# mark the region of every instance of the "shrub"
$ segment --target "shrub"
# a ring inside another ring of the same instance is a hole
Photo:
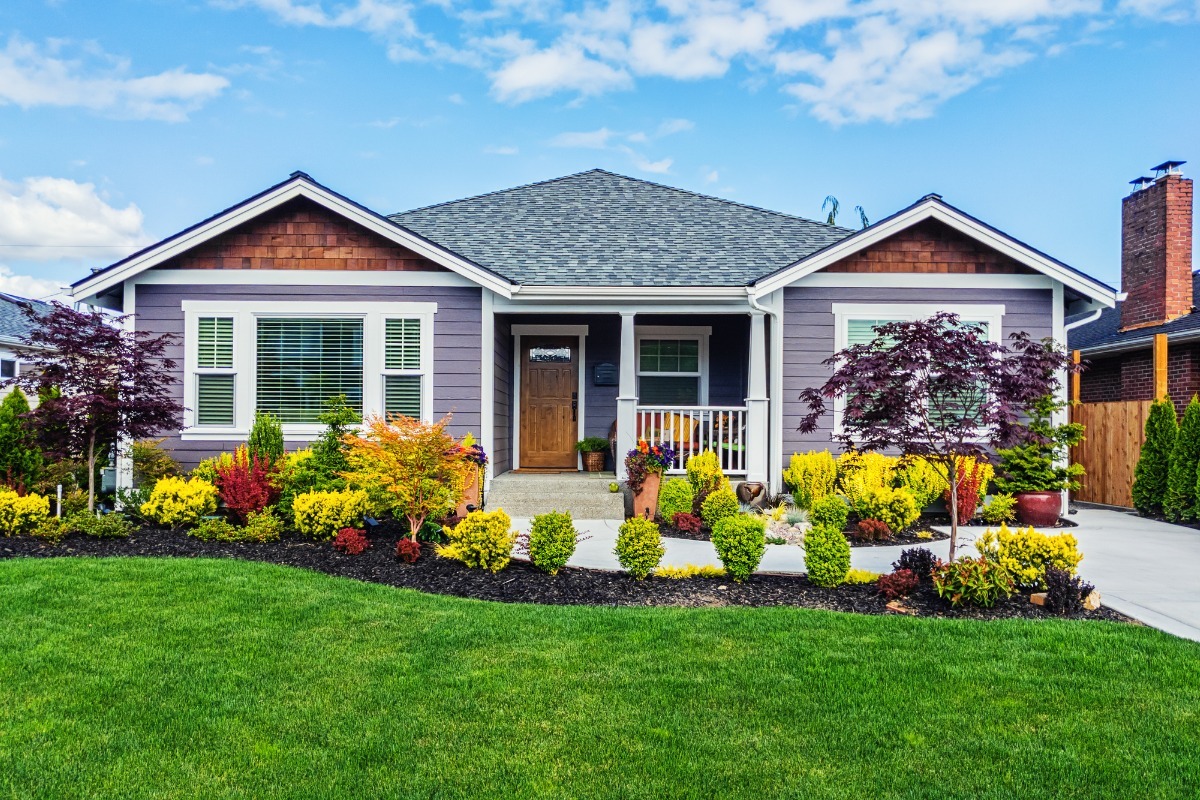
[[[66,533],[75,533],[99,539],[127,538],[135,531],[135,525],[120,513],[98,514],[84,510],[64,519],[62,523]]]
[[[875,583],[881,578],[881,574],[867,570],[851,568],[848,572],[845,579],[845,583],[849,585],[865,585]]]
[[[215,485],[219,470],[223,467],[232,464],[234,457],[232,453],[224,452],[215,456],[201,460],[198,464],[190,473],[190,477],[197,478],[206,481]]]
[[[30,409],[26,396],[20,388],[13,387],[0,402],[0,484],[10,487],[22,493],[32,488],[42,472],[44,464],[43,455],[37,443],[37,434],[28,417]]]
[[[281,537],[285,526],[283,520],[269,508],[262,511],[249,513],[242,531],[245,541],[261,542],[259,543],[278,541]]]
[[[802,509],[810,509],[813,504],[834,492],[837,475],[836,461],[828,450],[792,455],[788,469],[784,471],[783,478],[791,492],[796,506]]]
[[[240,539],[239,529],[223,518],[212,517],[202,520],[188,531],[188,535],[203,541],[235,542]]]
[[[955,607],[967,605],[989,608],[1014,593],[1012,577],[1000,566],[980,557],[976,558],[964,558],[940,564],[932,572],[934,586],[939,596],[947,600]]]
[[[282,427],[279,419],[269,413],[261,412],[256,412],[253,424],[246,445],[251,459],[255,458],[269,465],[273,465],[282,459],[284,455],[284,441]]]
[[[278,494],[275,472],[271,462],[264,456],[250,452],[245,446],[238,448],[231,462],[227,464],[219,464],[216,469],[217,475],[216,483],[222,502],[244,525],[250,514],[263,511],[274,501]]]
[[[553,576],[564,566],[574,553],[579,538],[570,513],[551,512],[533,517],[528,542],[528,549],[530,560],[536,567]]]
[[[869,490],[891,486],[899,462],[896,458],[873,452],[862,453],[850,451],[840,455],[837,461],[838,481],[842,491],[852,506],[856,506],[863,495]]]
[[[913,497],[919,510],[923,510],[935,501],[941,498],[948,487],[946,477],[940,468],[926,458],[918,456],[902,458],[895,476],[896,487],[906,489]]]
[[[368,509],[368,494],[361,490],[315,491],[298,495],[293,502],[294,526],[300,534],[324,541],[333,538],[340,529],[360,525]]]
[[[217,506],[217,489],[212,483],[195,477],[185,480],[180,477],[167,477],[157,482],[149,499],[140,509],[141,515],[153,523],[175,529],[194,524],[204,517],[215,513]]]
[[[638,580],[644,579],[658,566],[665,553],[658,526],[649,520],[632,517],[620,526],[616,544],[615,552],[622,567]]]
[[[133,471],[133,479],[136,486],[146,486],[151,487],[162,478],[181,474],[182,470],[177,461],[161,445],[164,439],[143,439],[131,443],[129,455]]]
[[[1047,566],[1045,573],[1046,589],[1045,608],[1052,613],[1062,615],[1072,615],[1084,611],[1083,601],[1094,589],[1093,585],[1073,576],[1069,571],[1052,566]]]
[[[886,541],[891,539],[892,535],[892,531],[886,523],[876,519],[863,519],[858,522],[855,528],[854,538],[861,541]]]
[[[1032,527],[1014,532],[1003,524],[997,529],[989,528],[976,543],[976,548],[985,559],[1008,572],[1017,586],[1030,589],[1045,589],[1045,568],[1052,565],[1073,575],[1082,557],[1078,550],[1076,537],[1067,533],[1049,535],[1038,532]]]
[[[911,526],[920,517],[920,510],[911,494],[906,489],[893,489],[886,487],[877,487],[866,490],[860,497],[856,510],[861,518],[878,520],[886,525],[893,532],[901,532]]]
[[[34,494],[22,496],[9,489],[0,489],[0,534],[10,536],[31,532],[49,517],[49,498]]]
[[[661,486],[658,499],[658,512],[663,520],[673,520],[677,513],[692,513],[695,496],[692,485],[688,480],[681,478],[674,478],[665,481]]]
[[[396,557],[407,563],[415,563],[419,558],[421,554],[421,543],[408,538],[397,540],[396,551]]]
[[[958,524],[962,525],[968,523],[974,516],[980,502],[981,492],[985,491],[995,471],[990,463],[969,457],[961,457],[956,460],[957,479],[957,508]],[[943,494],[949,514],[950,506],[950,492],[948,487]]]
[[[1161,515],[1166,500],[1169,471],[1170,457],[1176,442],[1178,432],[1175,408],[1168,397],[1152,403],[1145,427],[1145,438],[1135,470],[1135,478],[1132,487],[1132,498],[1135,508],[1143,515]]]
[[[762,519],[744,514],[736,514],[717,521],[712,532],[712,543],[728,574],[737,582],[744,582],[757,568],[765,551],[765,523]]]
[[[1000,493],[993,496],[990,502],[982,508],[979,515],[984,522],[990,525],[1002,524],[1016,520],[1016,499],[1012,494]]]
[[[942,563],[929,549],[921,547],[903,549],[899,557],[892,565],[894,571],[907,570],[915,574],[919,580],[930,580],[934,569]]]
[[[1200,463],[1200,399],[1194,394],[1184,413],[1169,461],[1167,489],[1163,505],[1165,517],[1175,521],[1191,521],[1197,517],[1197,474]]]
[[[712,530],[720,520],[739,514],[740,506],[737,497],[732,488],[726,485],[710,493],[704,500],[701,506],[701,517],[704,523]]]
[[[815,503],[809,514],[809,520],[814,527],[819,526],[834,527],[840,531],[844,529],[848,521],[849,515],[849,508],[841,497],[831,495]]]
[[[807,533],[804,541],[806,569],[809,581],[817,586],[828,588],[836,587],[844,582],[850,568],[850,547],[841,529],[830,525],[815,524]]]
[[[49,517],[28,532],[31,537],[43,540],[51,544],[58,544],[69,532],[63,520],[53,517]]]
[[[710,494],[723,487],[727,482],[721,468],[719,458],[714,451],[703,451],[688,458],[685,465],[688,480],[692,485],[695,502],[700,503]]]
[[[473,511],[454,528],[446,529],[449,544],[437,546],[438,555],[460,561],[470,568],[481,568],[496,574],[509,564],[516,535],[511,529],[511,520],[505,512],[498,510],[493,512]]]
[[[717,578],[726,576],[726,571],[722,568],[709,565],[700,566],[688,564],[681,567],[668,565],[657,567],[652,573],[654,577],[674,580],[696,578]]]
[[[703,524],[701,518],[691,513],[676,513],[673,519],[673,524],[679,531],[687,533],[697,533],[701,531]]]
[[[348,555],[359,555],[371,545],[362,529],[346,527],[339,530],[332,542],[334,549]]]
[[[916,574],[910,569],[897,569],[893,573],[880,577],[878,584],[878,592],[890,601],[905,597],[915,591],[919,585],[920,581]]]

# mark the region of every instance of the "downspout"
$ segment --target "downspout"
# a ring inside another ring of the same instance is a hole
[[[775,427],[772,421],[779,412],[778,404],[782,403],[782,398],[774,396],[768,391],[768,468],[767,485],[773,494],[776,490],[776,476],[782,462],[782,442],[774,437]],[[771,319],[771,339],[775,339],[775,333],[782,324],[782,315],[777,311],[761,304],[755,294],[755,287],[746,286],[748,304],[751,309],[764,314]],[[779,372],[782,366],[781,354],[776,353],[774,348],[770,348],[768,343],[768,359],[772,366],[769,387],[779,379]]]
[[[1094,321],[1100,317],[1104,307],[1099,307],[1086,316],[1073,322],[1064,324],[1063,327],[1063,340],[1064,347],[1068,347],[1068,334],[1071,330]],[[1063,491],[1060,512],[1064,516],[1069,512],[1069,491]],[[1068,403],[1070,402],[1069,392],[1064,385],[1064,391],[1068,391]],[[1064,461],[1069,465],[1069,454]]]

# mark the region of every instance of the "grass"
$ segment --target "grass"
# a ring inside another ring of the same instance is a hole
[[[131,559],[0,560],[0,797],[612,797],[999,798],[1191,796],[1200,782],[1200,646],[1147,629],[1103,623],[945,621],[871,617],[787,609],[629,609],[504,605],[425,595],[274,566],[236,561]]]

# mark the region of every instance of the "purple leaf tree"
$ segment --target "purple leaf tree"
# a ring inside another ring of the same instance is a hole
[[[955,557],[958,528],[958,458],[963,457],[989,457],[990,452],[1019,438],[1023,413],[1060,387],[1060,376],[1076,367],[1051,340],[1034,341],[1024,332],[1011,333],[1007,345],[989,340],[982,325],[961,322],[956,314],[939,313],[925,320],[889,322],[876,327],[873,341],[847,347],[823,362],[835,371],[821,387],[806,389],[799,398],[810,407],[798,429],[805,434],[815,431],[830,402],[842,399],[841,426],[833,438],[848,449],[867,451],[897,450],[908,456],[922,456],[942,472],[950,489],[950,559]]]
[[[39,406],[29,414],[50,452],[61,457],[81,458],[87,463],[89,510],[95,509],[95,471],[98,457],[123,441],[147,438],[165,430],[176,430],[182,426],[182,406],[174,395],[176,362],[164,355],[176,337],[124,330],[124,317],[115,318],[98,311],[80,312],[56,302],[50,311],[40,315],[30,310],[26,312],[37,324],[25,338],[25,343],[35,348],[27,358],[28,368],[16,381],[27,393],[40,395]]]

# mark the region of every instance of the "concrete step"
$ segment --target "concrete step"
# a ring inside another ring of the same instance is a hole
[[[570,512],[574,519],[624,520],[625,502],[623,492],[610,493],[609,486],[616,478],[612,473],[541,474],[519,474],[507,473],[493,479],[486,497],[486,508],[490,510],[502,509],[512,518],[526,518],[551,511]]]

